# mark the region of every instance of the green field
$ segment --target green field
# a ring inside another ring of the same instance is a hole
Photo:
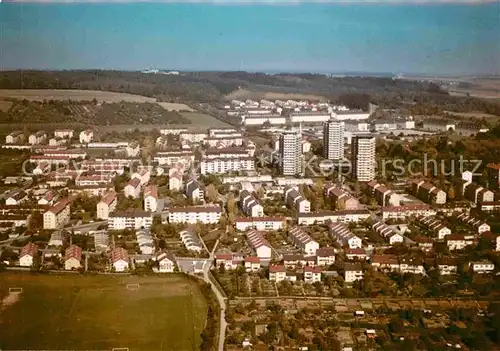
[[[114,348],[128,348],[132,350],[190,350],[199,349],[201,332],[205,324],[207,305],[196,284],[181,276],[170,276],[166,275],[149,277],[121,276],[39,275],[2,273],[0,279],[0,349],[37,349],[110,350]],[[19,301],[12,301],[13,294],[9,299],[9,288],[23,287],[23,292],[17,295]],[[134,291],[127,289],[127,284],[139,284],[139,289]]]

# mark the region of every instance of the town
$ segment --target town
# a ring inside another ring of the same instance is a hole
[[[500,163],[481,164],[479,170],[468,164],[443,171],[432,162],[421,162],[417,170],[405,169],[396,175],[394,167],[380,167],[381,161],[424,159],[418,142],[444,139],[447,146],[489,131],[483,124],[452,117],[416,118],[370,104],[365,110],[352,110],[343,105],[302,100],[235,100],[216,107],[232,125],[225,128],[165,127],[147,132],[131,132],[108,141],[97,127],[83,130],[63,129],[42,131],[12,130],[5,138],[2,153],[26,156],[18,175],[2,178],[0,229],[0,259],[3,269],[57,272],[132,273],[137,274],[182,272],[202,277],[227,301],[226,318],[229,324],[225,344],[236,347],[275,341],[270,337],[269,321],[276,310],[293,310],[328,322],[327,310],[348,312],[360,327],[338,331],[336,339],[344,349],[355,344],[369,344],[379,331],[363,327],[362,319],[377,318],[373,301],[384,297],[416,302],[426,298],[475,298],[489,295],[499,288],[500,252],[499,193]],[[308,298],[322,308],[316,313],[296,307],[295,297]],[[342,305],[345,298],[359,298],[356,307]],[[431,307],[425,308],[428,323],[436,322]],[[256,319],[245,319],[240,310],[255,311]],[[454,341],[452,347],[466,347],[459,341]],[[269,326],[257,333],[259,325]]]

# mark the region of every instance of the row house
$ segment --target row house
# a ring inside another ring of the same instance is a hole
[[[43,143],[47,138],[47,133],[44,131],[39,131],[37,132],[29,135],[28,139],[28,143],[31,145],[35,145]]]
[[[409,217],[430,216],[436,215],[436,211],[429,205],[425,204],[412,204],[414,205],[392,206],[387,206],[382,208],[382,216],[383,220],[394,219],[405,219]]]
[[[107,220],[109,219],[109,214],[115,211],[117,204],[117,195],[115,191],[110,191],[103,196],[97,205],[97,217],[98,219]]]
[[[355,235],[349,230],[345,224],[339,223],[331,223],[329,226],[329,233],[339,244],[343,246],[347,246],[350,248],[362,248],[362,242],[360,238]]]
[[[268,241],[264,237],[262,233],[256,230],[252,230],[248,232],[247,231],[246,236],[248,243],[253,249],[256,253],[257,257],[261,259],[270,259],[272,255],[272,248]]]
[[[441,221],[432,216],[427,216],[429,217],[419,217],[417,221],[425,226],[436,235],[439,240],[443,240],[446,236],[451,234],[451,229],[448,227]]]
[[[58,138],[69,139],[73,138],[74,134],[74,130],[70,129],[56,129],[54,132],[54,137]]]
[[[406,273],[419,274],[425,274],[425,270],[422,261],[416,258],[404,257],[399,257],[395,255],[373,255],[370,260],[372,267],[383,271],[387,271],[398,272],[402,274]]]
[[[197,180],[191,179],[186,184],[185,191],[186,195],[191,201],[196,202],[204,202],[204,190],[201,184]]]
[[[235,219],[235,226],[238,231],[246,231],[252,229],[260,231],[270,231],[279,230],[284,228],[286,222],[284,217],[256,217],[250,218],[244,217],[240,217]]]
[[[373,230],[388,241],[390,245],[398,244],[399,243],[403,243],[404,239],[402,235],[397,233],[383,222],[381,221],[377,221],[372,227]]]
[[[447,235],[446,240],[447,246],[450,251],[458,250],[462,250],[468,246],[472,245],[475,243],[474,236],[470,235],[457,234]]]
[[[285,201],[289,207],[289,208],[294,209],[299,213],[309,213],[311,205],[309,201],[302,196],[298,190],[290,186],[286,186],[284,189],[284,195]]]
[[[429,237],[423,236],[416,236],[418,237],[414,237],[413,240],[417,245],[418,248],[423,251],[428,251],[426,252],[432,251],[433,247],[433,239]]]
[[[113,269],[117,272],[124,272],[128,270],[129,268],[129,257],[128,253],[124,248],[120,247],[116,247],[111,251],[110,258],[110,262]]]
[[[43,229],[57,229],[62,228],[69,223],[70,219],[70,205],[71,201],[68,199],[64,199],[51,206],[48,211],[44,213],[43,218]]]
[[[179,233],[181,241],[183,243],[187,250],[192,251],[199,253],[203,251],[204,249],[203,244],[201,240],[198,235],[193,230],[189,229],[188,230],[184,230]]]
[[[256,272],[260,270],[261,266],[261,261],[259,257],[253,256],[247,256],[244,261],[245,269],[245,270],[247,273]]]
[[[135,209],[126,211],[114,212],[109,215],[108,221],[108,225],[109,229],[115,230],[132,229],[147,229],[151,227],[153,219],[151,213]]]
[[[367,259],[367,257],[366,250],[363,248],[357,248],[353,249],[349,248],[347,248],[343,250],[345,254],[347,259],[350,260],[358,260],[363,261]]]
[[[124,188],[124,194],[127,198],[131,197],[137,200],[140,196],[141,190],[141,182],[139,178],[132,178],[127,184]]]
[[[172,165],[181,162],[188,164],[192,164],[195,160],[195,153],[191,149],[187,150],[180,150],[164,151],[156,153],[153,157],[153,161],[161,165],[171,166]]]
[[[34,260],[38,252],[38,246],[31,242],[22,247],[20,251],[19,256],[19,265],[23,267],[29,267],[33,266]]]
[[[31,163],[39,164],[41,163],[53,165],[66,165],[70,163],[71,161],[71,157],[69,156],[58,156],[36,155],[31,155],[29,159],[30,164]]]
[[[315,255],[317,250],[319,249],[319,244],[314,240],[301,228],[296,226],[288,231],[288,238],[291,243],[298,248],[299,248],[304,252],[309,255]]]
[[[229,158],[210,158],[202,157],[200,164],[200,171],[202,175],[211,174],[222,174],[234,172],[247,171],[255,171],[255,162],[252,157],[246,156],[247,157]]]
[[[27,201],[28,199],[27,193],[23,190],[12,190],[6,197],[5,204],[8,206],[16,206],[22,204],[22,203]]]
[[[309,266],[316,266],[316,262],[317,260],[316,256],[305,256],[298,254],[286,254],[288,255],[283,255],[282,259],[285,266],[285,267],[294,269],[300,266],[302,267]]]
[[[111,183],[94,185],[77,186],[69,187],[68,190],[70,194],[81,194],[85,193],[89,196],[95,196],[99,197],[102,196],[109,191],[114,188],[114,184],[110,182]]]
[[[158,209],[158,202],[159,200],[158,189],[157,185],[152,184],[154,185],[149,185],[145,187],[144,192],[144,210],[150,212],[156,212]]]
[[[44,149],[39,151],[45,156],[56,156],[54,157],[63,156],[68,157],[72,159],[82,159],[86,157],[88,153],[84,150],[64,150]]]
[[[75,185],[78,186],[98,185],[105,184],[109,184],[112,180],[112,178],[114,177],[103,174],[97,174],[93,175],[80,175],[75,178]]]
[[[400,206],[400,200],[401,202],[400,196],[393,191],[389,189],[386,185],[378,183],[376,180],[372,180],[367,184],[372,194],[375,198],[378,204],[383,207],[388,206]]]
[[[170,223],[182,223],[195,224],[198,222],[205,224],[214,224],[219,223],[222,211],[221,207],[218,205],[206,205],[204,206],[197,206],[175,207],[169,209],[168,218]]]
[[[65,250],[64,263],[64,269],[67,270],[76,270],[80,268],[81,268],[82,252],[82,248],[79,248],[81,247],[75,245],[71,245]]]
[[[489,185],[495,189],[498,189],[500,185],[500,163],[494,164],[496,163],[488,163],[486,167],[487,176],[488,176]]]
[[[428,118],[423,121],[423,128],[429,131],[438,132],[446,132],[451,130],[455,130],[456,123],[454,121],[446,119],[438,118]]]
[[[342,223],[355,223],[363,221],[370,217],[370,212],[365,209],[359,209],[355,210],[350,210],[328,211],[312,213],[298,213],[297,220],[299,225],[309,225],[325,223],[331,222]]]
[[[331,198],[334,206],[338,210],[355,210],[361,208],[359,201],[350,194],[350,193],[338,186],[325,186],[324,195]]]
[[[217,136],[209,137],[205,138],[204,142],[205,146],[209,147],[210,148],[222,149],[231,147],[235,146],[238,147],[243,145],[243,138],[240,134],[240,136]]]
[[[490,190],[481,186],[476,183],[465,183],[464,186],[464,192],[463,194],[466,199],[477,204],[488,202],[494,202],[494,193]]]
[[[62,146],[67,144],[68,143],[68,139],[61,138],[57,137],[52,137],[54,138],[50,138],[48,143],[50,147],[51,146]]]
[[[58,195],[55,191],[49,190],[37,201],[38,205],[47,205],[52,206],[57,199],[58,199]]]
[[[179,139],[182,141],[186,141],[192,143],[201,143],[207,136],[207,134],[202,132],[181,132],[179,135]]]
[[[465,213],[460,213],[456,218],[461,221],[461,222],[474,228],[478,234],[481,234],[485,232],[491,231],[491,227],[485,222],[484,222]]]
[[[344,266],[344,281],[347,283],[352,283],[356,281],[364,279],[363,278],[363,274],[362,267],[360,263],[345,263]]]
[[[322,275],[322,271],[321,267],[315,267],[308,266],[304,267],[304,281],[307,283],[312,284],[316,282],[320,282],[321,280]]]
[[[151,173],[150,169],[146,167],[142,167],[137,170],[131,175],[131,179],[139,179],[140,181],[141,186],[143,186],[149,182],[150,181]]]
[[[270,281],[279,282],[283,281],[287,279],[287,270],[285,266],[283,265],[271,265],[269,268],[269,279]]]
[[[243,254],[239,253],[220,253],[215,255],[215,266],[218,268],[222,266],[227,270],[234,270],[236,269],[243,264],[244,260],[244,258]]]
[[[416,180],[412,182],[412,194],[423,201],[432,204],[442,204],[446,203],[446,193],[442,190],[436,187],[432,184],[423,180]]]
[[[21,144],[24,140],[24,138],[25,136],[23,131],[15,131],[13,132],[12,132],[6,136],[6,144]]]
[[[5,225],[10,227],[14,226],[15,227],[27,227],[28,221],[30,217],[30,214],[9,214],[7,215],[0,215],[0,224]]]
[[[479,261],[474,261],[469,263],[469,267],[474,273],[481,274],[486,274],[491,273],[495,270],[495,266],[494,263],[488,260],[483,260]]]
[[[150,230],[142,229],[136,231],[136,240],[140,250],[141,254],[148,255],[152,255],[155,251],[154,239],[153,238],[151,234]]]
[[[319,266],[329,266],[335,263],[335,249],[331,247],[324,247],[322,248],[318,248],[316,251],[316,265]]]
[[[247,216],[252,217],[263,217],[264,215],[263,206],[259,202],[255,196],[255,195],[246,190],[241,190],[239,196],[240,198],[239,203],[242,210]]]
[[[243,135],[243,134],[236,129],[234,128],[209,128],[207,131],[209,137],[239,137]]]

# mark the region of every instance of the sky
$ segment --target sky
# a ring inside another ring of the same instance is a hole
[[[104,69],[137,70],[152,68],[178,70],[239,70],[273,72],[281,71],[334,73],[351,72],[422,74],[500,74],[500,3],[469,0],[467,4],[449,3],[416,4],[409,1],[379,1],[375,3],[328,1],[274,1],[274,6],[257,1],[252,2],[237,0],[219,2],[200,0],[196,3],[174,3],[168,1],[105,3],[91,3],[84,1],[74,4],[54,4],[68,1],[32,1],[28,3],[4,0],[0,7],[0,69]]]

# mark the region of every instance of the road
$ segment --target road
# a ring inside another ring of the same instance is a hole
[[[83,232],[87,232],[93,230],[97,230],[97,228],[101,225],[105,225],[109,222],[105,221],[94,221],[96,222],[79,225],[71,226],[72,227],[63,228],[66,230],[70,230]]]
[[[209,272],[211,268],[214,261],[215,252],[219,242],[219,240],[217,240],[211,253],[209,258],[204,265],[203,270],[203,278],[205,282],[210,284],[211,288],[215,295],[219,303],[220,309],[220,324],[219,339],[218,350],[223,351],[224,349],[226,328],[227,328],[227,324],[225,316],[226,306],[226,301],[221,291],[219,291],[218,286],[212,283],[209,276]]]

